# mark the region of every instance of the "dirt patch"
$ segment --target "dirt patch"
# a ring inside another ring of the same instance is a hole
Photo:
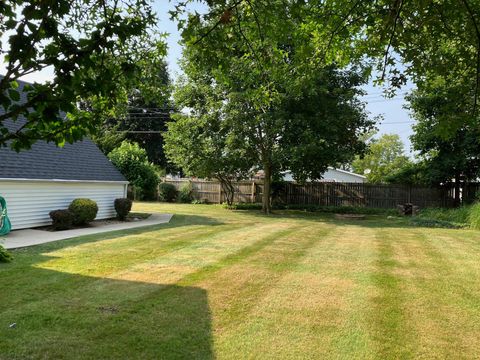
[[[346,220],[362,220],[366,219],[366,215],[358,214],[335,214],[335,218],[337,219]]]

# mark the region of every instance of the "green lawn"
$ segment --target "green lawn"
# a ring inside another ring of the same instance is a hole
[[[168,212],[176,214],[170,224],[123,232],[90,236],[14,251],[15,261],[10,264],[0,264],[0,359],[239,359],[243,358],[340,359],[478,358],[480,353],[480,232],[471,230],[432,229],[408,226],[406,221],[374,217],[361,221],[339,221],[328,215],[294,212],[282,212],[266,217],[257,212],[228,211],[213,205],[172,205],[144,203],[135,205],[135,211]]]

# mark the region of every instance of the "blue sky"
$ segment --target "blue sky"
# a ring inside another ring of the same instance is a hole
[[[375,88],[372,83],[365,87],[368,94],[363,98],[367,103],[367,109],[372,116],[383,115],[383,123],[378,125],[379,133],[394,133],[399,135],[405,144],[406,151],[409,152],[410,148],[409,136],[413,133],[411,126],[413,122],[407,110],[402,107],[405,103],[403,96],[405,92],[412,88],[411,83],[402,89],[396,97],[392,99],[386,99],[382,97],[382,88],[376,86]],[[173,80],[178,75],[180,71],[177,63],[181,56],[182,49],[178,43],[180,36],[175,22],[170,21],[168,12],[172,7],[172,2],[165,0],[160,0],[155,2],[154,6],[159,18],[158,29],[163,32],[168,33],[167,39],[168,49],[167,61]],[[32,74],[24,78],[25,80],[42,82],[49,79],[52,75],[51,71],[47,70],[40,73]],[[196,10],[201,13],[205,11],[205,7],[198,3],[192,3],[189,9]],[[4,72],[4,66],[0,65],[0,73]]]

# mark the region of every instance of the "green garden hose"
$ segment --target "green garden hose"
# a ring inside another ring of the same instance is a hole
[[[6,202],[4,198],[0,196],[0,236],[5,235],[9,233],[11,229],[11,223],[8,217],[7,212]]]

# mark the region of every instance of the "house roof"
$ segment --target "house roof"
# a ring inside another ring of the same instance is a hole
[[[365,179],[366,179],[366,176],[352,172],[345,170],[340,169],[331,167],[328,167],[330,171],[331,170],[338,171],[338,172],[346,174],[360,178]]]
[[[72,144],[67,144],[63,147],[58,147],[53,143],[48,143],[44,141],[38,141],[28,150],[24,150],[18,153],[8,147],[0,147],[0,178],[13,179],[65,180],[96,181],[115,181],[126,182],[125,178],[90,139],[84,138],[83,140]],[[27,120],[23,116],[19,116],[16,122],[9,119],[2,124],[11,130],[15,130]],[[21,102],[26,100],[25,93],[21,93]],[[19,81],[19,89],[27,83]],[[5,113],[4,109],[0,106],[0,115]]]

